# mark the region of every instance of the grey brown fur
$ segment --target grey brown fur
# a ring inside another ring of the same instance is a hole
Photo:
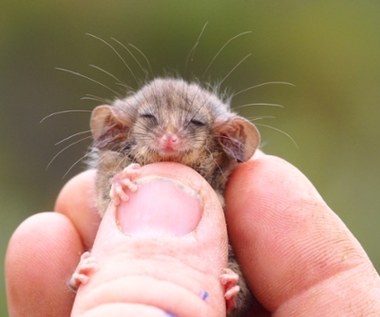
[[[112,177],[131,163],[138,163],[142,165],[162,161],[172,161],[184,164],[194,169],[206,179],[222,198],[224,189],[228,176],[238,163],[248,160],[253,154],[260,142],[259,133],[254,125],[247,120],[231,112],[229,105],[223,102],[213,93],[194,83],[188,83],[180,79],[158,78],[142,87],[139,91],[123,99],[116,100],[111,106],[107,105],[100,106],[94,109],[91,120],[91,129],[94,140],[93,145],[91,167],[98,169],[97,184],[97,204],[101,215],[103,215],[110,201],[109,194]],[[228,316],[240,316],[250,301],[251,296],[241,275],[240,281],[241,291],[239,295],[241,306]],[[167,135],[175,135],[176,141],[174,150],[166,151],[162,146],[162,139]],[[230,247],[229,261],[230,267],[240,275],[240,270]]]

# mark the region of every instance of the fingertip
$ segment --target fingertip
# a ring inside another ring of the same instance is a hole
[[[78,234],[69,220],[63,215],[52,212],[47,212],[33,215],[20,224],[12,236],[8,245],[5,263],[7,298],[10,316],[42,316],[53,315],[58,317],[69,315],[74,298],[74,294],[67,288],[66,283],[78,259],[79,255],[84,249]],[[49,305],[44,304],[48,299]]]
[[[249,161],[239,166],[230,177],[226,191],[226,204],[228,201],[228,208],[239,209],[247,203],[235,198],[248,197],[248,207],[256,209],[266,208],[269,209],[283,209],[282,203],[289,204],[290,201],[307,200],[317,200],[321,203],[325,203],[318,192],[308,179],[295,167],[283,159],[276,156],[268,155],[260,152]]]
[[[94,185],[96,174],[96,170],[87,170],[75,176],[68,181],[61,190],[57,198],[54,209],[61,212],[65,212],[69,209],[74,205],[81,208],[88,208],[94,205],[89,199],[94,195]]]
[[[95,182],[96,170],[87,170],[75,176],[66,183],[59,194],[56,201],[54,210],[63,214],[70,219],[73,224],[77,229],[81,237],[83,242],[87,249],[91,247],[97,231],[100,222],[100,218],[96,206]]]
[[[358,264],[369,261],[364,251],[340,219],[331,210],[308,179],[296,168],[280,158],[263,154],[238,167],[231,177],[226,190],[226,215],[230,239],[251,289],[262,303],[272,311],[282,303],[299,292],[328,278],[340,271],[344,271]]]

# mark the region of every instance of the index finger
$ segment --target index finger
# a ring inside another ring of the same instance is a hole
[[[56,201],[54,210],[63,214],[71,220],[81,238],[85,250],[90,249],[96,236],[100,221],[100,217],[95,204],[96,200],[95,185],[96,170],[87,170],[72,178],[61,190]]]
[[[358,242],[345,225],[327,205],[307,178],[293,166],[281,159],[268,155],[260,154],[254,159],[240,166],[231,177],[226,192],[226,215],[231,241],[244,274],[248,280],[250,288],[261,303],[271,312],[275,312],[280,316],[309,316],[334,315],[334,312],[349,316],[362,313],[368,309],[380,313],[380,280],[367,255]]]

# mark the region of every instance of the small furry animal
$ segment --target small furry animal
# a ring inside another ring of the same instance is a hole
[[[111,105],[98,106],[93,110],[90,123],[93,140],[90,166],[97,169],[97,204],[102,217],[110,201],[110,190],[113,177],[132,163],[137,163],[141,165],[163,161],[172,161],[187,165],[195,170],[205,178],[211,185],[223,202],[223,192],[228,177],[237,164],[248,160],[259,146],[260,140],[260,135],[256,127],[249,121],[231,111],[228,101],[223,102],[215,93],[206,89],[195,83],[188,83],[181,79],[167,78],[158,78],[143,86],[140,90],[124,99],[118,99]],[[237,308],[231,312],[228,316],[240,316],[247,308],[252,301],[252,297],[245,283],[230,246],[229,259],[229,267],[240,275],[240,291],[238,298]]]

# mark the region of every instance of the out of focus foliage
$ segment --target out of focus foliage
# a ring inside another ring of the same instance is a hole
[[[379,120],[380,84],[380,3],[376,1],[123,1],[35,1],[3,1],[0,13],[0,164],[0,219],[0,255],[4,255],[9,238],[19,223],[33,213],[52,209],[56,195],[63,183],[84,167],[78,163],[63,177],[73,164],[85,154],[90,140],[74,143],[86,135],[79,135],[55,146],[57,142],[77,132],[87,130],[89,113],[71,113],[53,116],[40,123],[42,118],[55,112],[72,109],[89,110],[102,101],[80,100],[87,94],[113,100],[115,93],[89,80],[56,70],[55,66],[65,68],[90,76],[122,94],[125,89],[117,85],[110,75],[90,65],[96,65],[136,88],[134,77],[110,47],[85,33],[90,33],[108,41],[117,49],[138,79],[145,80],[139,66],[115,39],[127,46],[130,42],[145,53],[153,67],[149,77],[168,74],[216,82],[222,80],[247,54],[253,53],[224,80],[222,88],[235,92],[263,82],[286,81],[296,85],[266,85],[241,94],[231,101],[235,107],[251,103],[282,104],[284,108],[259,105],[242,108],[238,111],[250,118],[264,118],[256,121],[263,136],[265,151],[283,157],[300,168],[313,182],[329,204],[346,223],[362,243],[379,270],[380,266],[379,240],[380,172]],[[205,70],[218,51],[230,39],[243,31],[253,31],[229,43],[204,75]],[[4,290],[0,287],[0,316],[6,316]],[[207,20],[208,24],[192,55],[187,58]],[[148,66],[136,49],[128,45],[142,65]],[[55,154],[73,142],[73,146],[69,147],[46,168]],[[298,147],[286,135],[291,135]]]

